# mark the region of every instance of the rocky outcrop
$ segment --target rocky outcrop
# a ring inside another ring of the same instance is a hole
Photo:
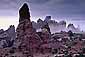
[[[76,27],[72,24],[68,24],[67,29],[68,27],[68,31],[72,30],[71,31],[73,32],[78,33],[82,32],[78,29],[80,28],[74,28]]]
[[[47,24],[47,22],[45,22],[39,18],[37,21],[38,30],[40,28],[41,28]]]
[[[30,20],[30,14],[29,9],[27,5],[28,4],[24,4],[20,9],[19,12],[20,16],[19,20],[19,24],[16,31],[17,35],[17,37],[16,41],[17,39],[19,44],[17,45],[19,50],[22,50],[19,52],[25,53],[23,52],[27,52],[26,56],[28,56],[30,53],[30,55],[37,52],[37,50],[35,50],[39,47],[40,43],[40,40],[38,36],[34,30],[32,24],[32,22]]]
[[[45,20],[44,21],[48,23],[51,19],[51,16],[46,16]]]
[[[54,20],[51,20],[51,16],[46,16],[46,17],[44,21],[40,19],[37,20],[37,24],[36,22],[32,22],[33,28],[35,28],[38,32],[40,29],[41,28],[48,24],[48,25],[50,29],[50,31],[52,34],[58,32],[62,31],[66,31],[66,23],[67,22],[63,21],[58,22]]]
[[[5,32],[2,28],[0,31],[0,48],[12,47],[15,39],[16,37],[15,29],[14,25],[11,25]]]
[[[62,21],[58,22],[54,20],[51,20],[51,16],[46,16],[45,20],[44,21],[39,18],[37,21],[37,22],[32,21],[34,22],[32,22],[33,28],[34,28],[38,31],[42,30],[40,28],[46,25],[47,23],[49,27],[52,34],[57,32],[66,31],[66,32],[70,30],[75,33],[81,33],[80,29],[75,27],[73,24],[68,24],[68,26],[66,28],[67,23],[66,25],[66,21]]]

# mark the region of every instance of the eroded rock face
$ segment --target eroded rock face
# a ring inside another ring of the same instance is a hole
[[[16,37],[15,29],[14,25],[11,25],[8,29],[4,31],[2,28],[0,31],[0,48],[3,48],[12,47],[15,39]]]
[[[30,14],[29,9],[27,5],[28,4],[24,4],[19,11],[20,16],[19,23],[19,24],[16,31],[17,31],[17,39],[15,40],[18,40],[19,44],[17,45],[19,49],[23,52],[27,51],[25,52],[29,54],[30,53],[32,54],[36,52],[36,50],[37,52],[36,47],[37,49],[40,43],[40,40],[38,36],[34,30],[32,24],[30,20]],[[32,52],[33,53],[31,53],[31,52]]]

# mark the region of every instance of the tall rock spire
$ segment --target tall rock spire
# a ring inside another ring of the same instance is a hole
[[[17,36],[17,41],[18,43],[20,41],[19,45],[16,46],[21,50],[23,50],[20,52],[27,52],[29,54],[33,54],[33,53],[36,49],[34,48],[38,47],[40,41],[38,36],[36,35],[36,31],[35,33],[32,25],[32,22],[30,20],[30,14],[29,9],[26,3],[20,8],[19,13],[20,15],[19,22],[18,26],[16,30]],[[25,46],[25,47],[24,48],[24,46]],[[35,49],[35,50],[34,51],[34,49]],[[26,56],[25,55],[25,57],[26,57]]]
[[[25,19],[29,19],[30,21],[29,17],[30,19],[30,14],[29,9],[27,4],[26,3],[20,8],[19,12],[19,16],[20,16],[19,22],[24,20]]]

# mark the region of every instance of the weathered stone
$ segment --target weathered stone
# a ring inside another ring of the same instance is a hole
[[[30,19],[30,14],[29,9],[27,4],[26,3],[20,8],[19,13],[20,17],[19,22],[23,21],[25,19],[29,19],[30,21],[29,17]]]
[[[39,44],[40,40],[39,38],[34,30],[33,25],[32,27],[32,22],[30,20],[30,14],[29,9],[26,3],[20,8],[19,13],[20,15],[19,24],[16,31],[17,35],[17,41],[21,42],[17,45],[21,51],[22,52],[27,51],[26,54],[31,54],[35,53],[36,48],[38,47],[40,43]],[[17,43],[16,42],[16,44],[17,44]]]
[[[0,34],[0,48],[3,48],[4,46],[4,48],[13,46],[14,41],[16,37],[15,29],[14,25],[11,25],[6,31],[2,30],[1,29],[2,32]]]

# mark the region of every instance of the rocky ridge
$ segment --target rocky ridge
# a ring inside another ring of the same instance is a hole
[[[46,16],[45,20],[43,22],[43,20],[39,18],[37,21],[37,22],[32,21],[33,29],[34,27],[37,31],[43,26],[44,26],[47,22],[50,29],[50,31],[52,34],[57,32],[66,31],[66,32],[70,30],[75,33],[81,33],[80,29],[75,27],[72,23],[72,25],[68,24],[68,26],[66,28],[67,23],[66,25],[66,21],[62,21],[58,22],[54,20],[51,20],[51,16]]]

